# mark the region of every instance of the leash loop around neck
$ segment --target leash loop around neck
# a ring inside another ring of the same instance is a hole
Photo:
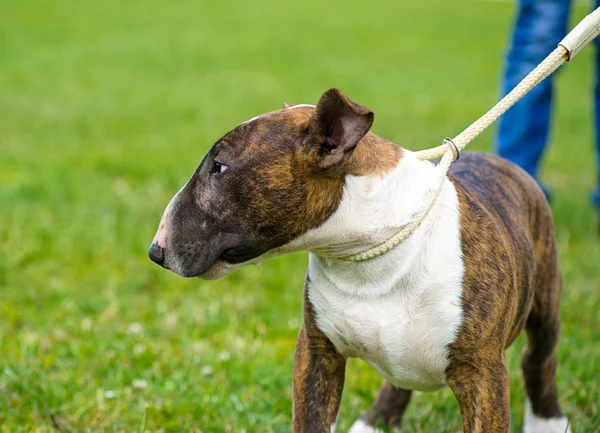
[[[571,59],[585,46],[600,34],[600,9],[599,7],[580,22],[561,42],[554,51],[550,54],[509,93],[497,103],[494,107],[454,138],[446,138],[440,146],[414,153],[418,159],[425,160],[441,159],[436,167],[439,178],[438,187],[426,194],[422,209],[414,214],[410,222],[400,228],[390,239],[363,252],[336,258],[344,260],[359,262],[372,259],[386,253],[397,246],[411,234],[421,223],[433,205],[442,188],[451,164],[458,159],[462,150],[479,135],[491,125],[503,114],[537,85],[554,72],[563,64]]]
[[[457,146],[454,142],[450,137],[446,137],[443,142],[442,145],[446,145],[449,150],[450,149],[453,155],[453,162],[459,159],[460,156],[460,152]]]

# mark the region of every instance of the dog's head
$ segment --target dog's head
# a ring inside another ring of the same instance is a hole
[[[316,107],[304,105],[287,108],[256,117],[236,127],[215,143],[189,181],[172,199],[165,212],[149,252],[151,260],[182,276],[189,277],[198,276],[209,279],[218,278],[241,266],[289,243],[311,229],[322,225],[336,209],[342,197],[345,174],[359,174],[364,168],[360,158],[352,157],[357,144],[364,139],[373,122],[374,116],[370,110],[351,101],[339,90],[331,89],[322,95]]]

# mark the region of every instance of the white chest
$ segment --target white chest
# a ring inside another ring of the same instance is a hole
[[[434,285],[424,288],[417,296],[405,287],[399,287],[393,293],[374,299],[361,299],[344,295],[323,284],[320,277],[311,274],[312,283],[309,289],[309,298],[316,311],[317,326],[328,337],[343,356],[361,358],[373,366],[383,376],[395,385],[403,388],[428,391],[444,386],[445,372],[448,365],[448,345],[453,342],[461,322],[460,298],[454,291]]]
[[[440,201],[436,203],[420,227],[398,247],[382,256],[366,262],[358,263],[327,259],[311,254],[309,268],[309,299],[315,310],[317,327],[328,337],[343,356],[361,358],[373,366],[383,376],[396,386],[423,391],[430,391],[444,386],[450,344],[455,341],[462,321],[461,293],[464,272],[460,239],[458,201],[454,186],[447,181]]]
[[[437,172],[433,165],[419,160],[406,150],[396,169],[385,176],[346,176],[344,194],[336,211],[323,225],[304,234],[288,246],[291,251],[310,249],[308,297],[315,310],[316,325],[332,342],[340,353],[347,357],[359,357],[368,362],[396,386],[425,391],[444,386],[450,344],[455,341],[462,321],[461,296],[464,270],[460,237],[460,222],[458,196],[454,185],[447,179],[429,212],[416,230],[398,246],[381,256],[364,262],[355,262],[326,258],[352,254],[384,242],[402,226],[412,220],[414,213],[421,210],[428,191],[438,187]]]

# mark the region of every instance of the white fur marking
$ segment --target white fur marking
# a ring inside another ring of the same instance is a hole
[[[262,117],[267,116],[265,115],[267,114],[263,115],[256,116],[241,123],[240,125],[246,124],[256,120]]]
[[[359,419],[350,427],[349,433],[385,433],[384,430],[377,429],[365,423],[363,420]],[[402,429],[394,428],[389,430],[390,433],[400,433]]]
[[[359,357],[370,364],[396,386],[423,391],[431,391],[445,386],[445,371],[448,365],[448,345],[455,340],[462,320],[461,291],[464,270],[460,240],[458,198],[453,184],[448,179],[425,220],[403,243],[384,255],[368,261],[357,263],[323,257],[322,253],[348,254],[363,250],[388,238],[397,228],[406,223],[421,205],[426,191],[434,185],[433,164],[420,161],[410,152],[406,151],[397,168],[385,177],[347,177],[344,195],[338,209],[321,227],[311,230],[287,247],[293,249],[310,249],[309,270],[310,279],[309,298],[315,309],[317,325],[329,338],[344,357]]]
[[[566,417],[554,418],[542,418],[537,416],[533,413],[531,404],[529,400],[527,400],[526,405],[524,421],[524,433],[571,433],[571,429],[568,425],[568,421]]]
[[[285,108],[288,109],[293,109],[303,107],[310,107],[314,108],[317,106],[310,104],[297,104],[299,105],[295,105]]]
[[[270,112],[272,113],[268,113],[256,116],[241,123],[240,125],[246,124],[261,118],[267,117],[271,115],[276,112]],[[288,110],[303,107],[312,107],[314,108],[316,106],[309,104],[298,104],[284,109]]]
[[[183,190],[188,184],[190,181],[189,179],[180,189],[171,200],[167,206],[164,212],[160,222],[159,227],[152,243],[157,242],[162,248],[166,248],[166,239],[171,228],[172,223],[169,216],[173,209],[177,204],[179,197]],[[172,265],[176,268],[175,270],[179,272],[181,268],[178,262],[177,262]]]

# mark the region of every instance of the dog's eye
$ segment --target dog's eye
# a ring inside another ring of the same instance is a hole
[[[228,166],[217,161],[214,161],[210,173],[210,175],[218,174],[222,173],[228,169],[229,168]]]

